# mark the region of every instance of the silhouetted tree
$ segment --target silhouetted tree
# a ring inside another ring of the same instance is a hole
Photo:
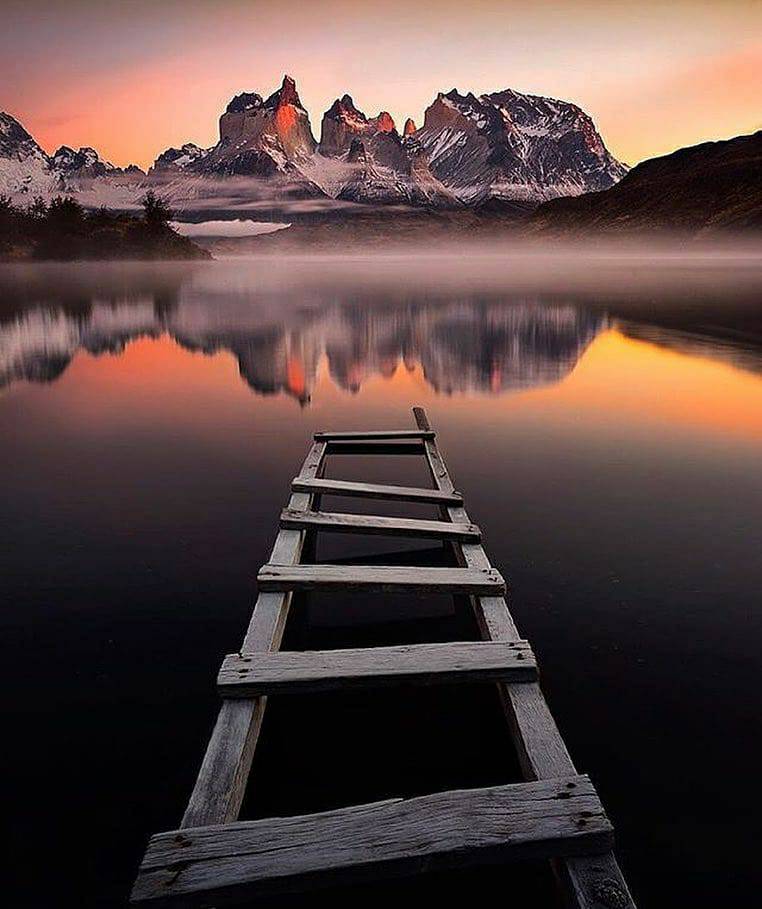
[[[68,234],[74,234],[79,233],[84,225],[85,215],[84,209],[74,198],[57,196],[51,202],[47,210],[47,216],[48,226],[53,230]]]
[[[145,194],[141,201],[144,214],[144,220],[147,226],[153,230],[157,230],[166,228],[174,213],[166,201],[166,200],[157,195],[152,189]]]
[[[77,201],[70,197],[57,196],[50,202],[45,215],[40,221],[35,231],[38,239],[35,249],[36,257],[69,260],[77,257],[86,232],[86,217],[84,209]]]
[[[16,223],[17,219],[17,212],[12,203],[10,198],[6,195],[0,195],[0,249],[4,250],[9,247]]]
[[[207,254],[187,238],[180,236],[168,223],[173,214],[166,201],[149,192],[143,200],[143,217],[100,209],[90,213],[73,198],[58,196],[48,204],[40,197],[29,206],[16,207],[8,196],[0,194],[0,257],[66,260],[77,259],[150,258],[209,258]]]
[[[48,208],[47,204],[42,196],[36,196],[28,209],[28,213],[31,218],[35,220],[41,220],[47,216]]]

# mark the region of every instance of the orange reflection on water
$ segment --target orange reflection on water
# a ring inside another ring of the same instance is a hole
[[[330,425],[332,415],[342,412],[359,393],[370,421],[379,411],[403,417],[412,402],[447,408],[448,415],[464,427],[471,423],[503,427],[524,416],[560,424],[584,421],[589,428],[620,423],[636,424],[664,434],[665,426],[752,440],[762,439],[762,376],[721,361],[672,350],[653,343],[631,338],[614,328],[596,336],[566,379],[539,387],[512,389],[495,395],[486,389],[443,396],[431,386],[420,363],[382,360],[373,370],[358,362],[349,370],[350,388],[342,388],[334,381],[326,355],[322,355],[311,392],[302,360],[294,354],[285,359],[283,388],[292,396],[309,401],[312,414]],[[118,354],[77,354],[68,371],[47,391],[60,394],[59,403],[69,417],[107,422],[123,421],[131,415],[142,422],[167,421],[189,426],[212,423],[222,415],[268,413],[268,423],[291,418],[292,411],[283,412],[285,392],[263,398],[245,385],[234,357],[227,351],[204,353],[185,350],[167,336],[137,339]]]
[[[756,439],[762,438],[762,376],[705,357],[689,355],[625,336],[617,329],[602,334],[594,341],[569,378],[555,389],[555,395],[568,406],[611,411],[645,420],[721,431]]]

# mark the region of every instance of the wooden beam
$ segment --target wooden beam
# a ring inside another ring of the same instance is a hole
[[[341,441],[387,441],[417,439],[433,439],[435,435],[434,431],[422,430],[383,430],[379,431],[321,431],[314,434],[315,440],[328,442]]]
[[[389,566],[283,565],[268,563],[260,569],[257,580],[260,591],[278,591],[354,589],[375,592],[407,592],[415,594],[502,594],[505,589],[504,581],[496,569],[473,570],[456,568]]]
[[[164,833],[152,837],[132,894],[132,903],[160,906],[219,906],[274,894],[313,890],[318,887],[488,863],[563,855],[596,854],[611,848],[613,831],[588,778],[581,775],[539,782],[445,792],[408,799],[396,799],[297,817],[266,819]]]
[[[243,798],[256,745],[264,716],[266,697],[227,701],[222,702],[182,823],[183,827],[226,823],[237,818]],[[242,646],[245,651],[279,649],[291,601],[290,591],[259,594]],[[303,531],[281,530],[277,536],[270,558],[282,563],[295,563],[299,561],[306,536]],[[315,443],[309,451],[300,471],[300,476],[309,479],[316,477],[322,468],[326,451],[326,443]],[[307,509],[313,500],[308,493],[294,493],[288,503],[295,508]]]
[[[287,508],[280,514],[280,527],[299,529],[309,529],[339,533],[347,533],[453,540],[478,541],[481,537],[481,531],[476,525],[467,523],[358,514],[296,510]]]
[[[558,777],[574,773],[576,770],[539,685],[535,683],[520,685],[497,683],[503,707],[526,779],[531,780]],[[613,853],[609,851],[594,858],[568,858],[554,862],[554,869],[563,889],[567,904],[576,909],[635,909],[635,904]],[[503,596],[480,596],[471,598],[474,614],[483,639],[491,641],[516,641],[522,639]],[[454,490],[454,485],[435,441],[424,442],[429,470],[436,487],[445,492]],[[482,544],[453,543],[452,547],[459,565],[473,569],[484,569],[491,566]],[[443,515],[453,521],[469,521],[469,515],[463,506],[446,506]],[[424,409],[416,406],[413,411],[417,426],[426,431],[431,428]]]
[[[225,657],[217,681],[220,694],[226,698],[249,697],[279,693],[302,693],[335,689],[364,688],[404,684],[426,685],[494,681],[526,682],[536,680],[537,670],[534,656],[527,642],[494,643],[478,642],[454,642],[322,651],[284,652],[255,652],[232,654]]]
[[[292,482],[292,488],[297,491],[339,496],[444,505],[451,504],[462,504],[463,499],[459,492],[448,493],[435,489],[366,483],[327,479],[304,479],[297,476]]]

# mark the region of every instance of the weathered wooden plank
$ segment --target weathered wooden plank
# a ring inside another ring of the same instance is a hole
[[[386,441],[416,439],[434,439],[435,433],[429,430],[377,430],[375,431],[325,431],[315,432],[314,437],[316,441],[332,442],[337,441],[372,441],[377,440]]]
[[[526,682],[536,680],[537,672],[534,656],[527,642],[494,643],[479,642],[452,642],[324,651],[280,652],[245,652],[226,656],[218,676],[217,684],[221,695],[227,698],[249,697],[279,693],[301,693],[324,690],[409,684],[429,685],[438,684],[497,681]]]
[[[257,580],[260,591],[355,589],[376,592],[407,592],[417,594],[441,593],[446,594],[499,594],[504,592],[505,586],[502,577],[494,568],[479,570],[452,568],[393,566],[285,565],[268,563],[260,569]]]
[[[197,779],[182,821],[182,826],[187,827],[226,823],[237,818],[243,798],[254,753],[266,706],[266,697],[226,701],[222,703]],[[292,597],[291,592],[259,593],[242,646],[245,651],[277,649],[280,644]],[[305,538],[305,532],[283,529],[278,534],[270,557],[280,563],[299,562]],[[300,469],[300,477],[311,479],[317,476],[322,467],[326,451],[326,443],[314,443]],[[308,508],[313,498],[307,493],[294,493],[288,503],[293,507],[303,509]]]
[[[462,504],[463,499],[459,492],[448,493],[435,489],[366,483],[328,479],[304,479],[297,476],[292,482],[292,488],[297,491],[339,496],[444,505],[451,504]]]
[[[282,527],[301,529],[309,529],[339,533],[349,533],[452,540],[477,541],[481,538],[481,532],[477,525],[469,523],[456,523],[445,521],[418,519],[391,516],[296,510],[287,508],[282,511],[279,522]]]
[[[132,903],[149,903],[159,906],[218,906],[271,894],[315,889],[320,886],[392,876],[411,875],[421,871],[530,858],[598,853],[611,848],[613,831],[588,777],[573,776],[553,780],[438,793],[409,799],[398,799],[297,817],[266,819],[164,833],[152,837],[132,894]]]
[[[526,779],[532,780],[557,777],[577,772],[539,685],[535,683],[516,685],[497,683],[503,707]],[[568,904],[576,909],[635,909],[635,904],[613,853],[609,852],[593,858],[566,858],[554,862],[554,869],[563,889]],[[520,636],[504,598],[488,596],[470,598],[483,640],[517,641]],[[437,488],[445,492],[452,491],[454,486],[435,441],[428,441],[424,443],[430,473]],[[459,564],[473,569],[490,567],[490,563],[482,544],[456,543],[451,544]],[[468,521],[470,517],[463,506],[445,506],[442,513],[452,521]],[[419,429],[431,429],[429,421],[423,408],[412,408]]]

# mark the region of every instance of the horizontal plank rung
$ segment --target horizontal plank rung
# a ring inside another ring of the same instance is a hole
[[[322,530],[331,532],[428,538],[453,541],[478,542],[481,538],[481,532],[477,525],[466,523],[358,514],[298,510],[286,508],[281,514],[280,526],[285,528]]]
[[[398,591],[426,594],[434,593],[500,596],[505,593],[505,581],[495,568],[483,569],[397,566],[277,565],[268,563],[260,569],[257,580],[260,591],[358,589],[377,592]]]
[[[434,431],[412,430],[382,430],[380,431],[342,431],[334,432],[328,431],[315,433],[314,438],[318,441],[371,441],[378,440],[385,441],[419,439],[433,439],[435,435]]]
[[[279,693],[302,693],[352,687],[374,687],[398,684],[416,684],[425,685],[470,682],[527,682],[537,680],[537,666],[529,644],[525,641],[498,643],[476,641],[420,644],[373,648],[299,652],[279,651],[239,653],[226,656],[218,677],[218,687],[222,696],[228,698],[254,697]]]
[[[302,479],[298,477],[292,481],[292,490],[316,494],[410,502],[444,505],[463,505],[463,496],[457,492],[449,493],[434,489],[367,483],[327,479]]]
[[[408,799],[397,799],[303,816],[248,821],[162,833],[152,837],[131,897],[133,902],[161,906],[218,906],[278,893],[297,892],[323,886],[496,862],[602,853],[612,846],[612,829],[589,779],[583,775],[470,790],[449,791]]]

